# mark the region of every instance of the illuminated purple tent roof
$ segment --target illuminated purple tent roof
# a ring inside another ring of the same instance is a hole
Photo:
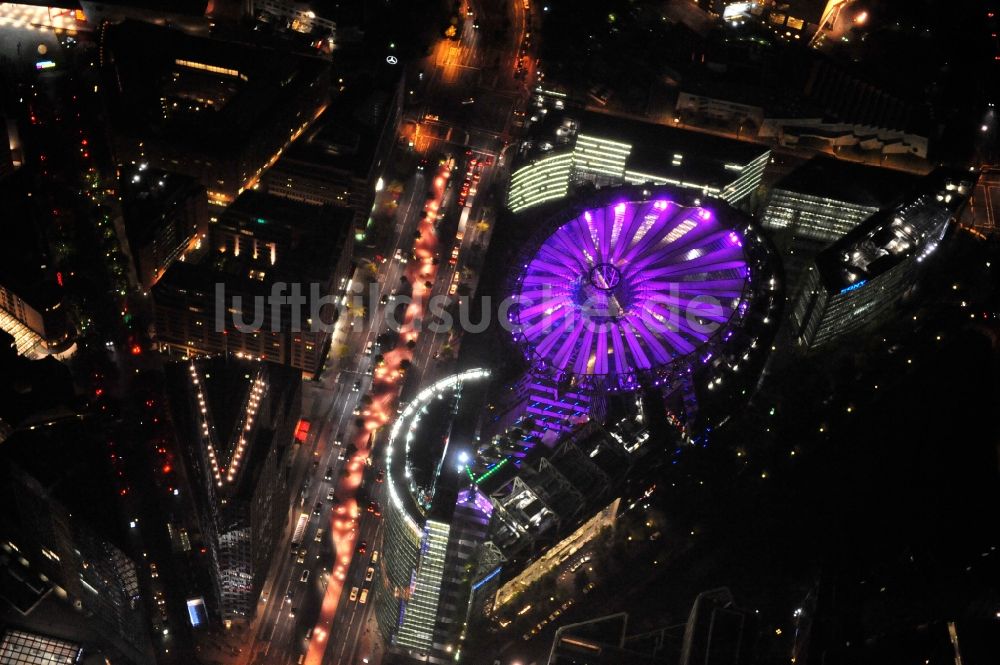
[[[584,388],[614,391],[636,389],[644,380],[659,384],[676,379],[679,373],[689,373],[696,359],[706,360],[715,344],[729,339],[730,328],[745,314],[749,275],[742,234],[705,207],[683,206],[664,198],[622,202],[589,209],[557,225],[522,267],[514,283],[515,304],[509,312],[515,339],[536,371]]]

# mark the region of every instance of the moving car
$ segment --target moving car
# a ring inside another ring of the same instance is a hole
[[[355,601],[358,597],[359,589],[358,587],[353,587],[351,590],[349,598],[351,602]]]
[[[308,581],[310,573],[311,572],[307,569],[302,572],[302,573],[300,577],[300,582],[304,583]]]

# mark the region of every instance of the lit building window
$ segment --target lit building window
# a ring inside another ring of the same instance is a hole
[[[0,645],[0,662],[10,665],[51,665],[55,663],[76,663],[81,655],[81,647],[71,642],[51,638],[37,634],[15,630],[11,630],[5,634]]]
[[[181,59],[175,59],[175,64],[182,67],[228,76],[235,78],[241,78],[245,80],[246,77],[241,75],[238,70],[227,68]]]

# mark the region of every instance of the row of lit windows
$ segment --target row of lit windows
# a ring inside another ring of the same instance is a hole
[[[877,210],[875,207],[859,205],[827,198],[795,193],[784,190],[776,190],[763,218],[763,226],[771,228],[786,228],[791,226],[797,221],[796,228],[801,234],[832,241],[840,238]]]
[[[176,65],[192,69],[228,76],[246,81],[247,77],[235,69],[228,68],[182,59],[175,59]]]
[[[572,161],[572,157],[571,153],[561,153],[544,158],[517,170],[513,175],[510,182],[515,186],[525,184],[529,181],[533,182],[539,180],[541,176],[563,168],[568,169]]]
[[[577,146],[593,147],[605,149],[610,152],[616,152],[627,155],[632,151],[632,145],[628,143],[618,142],[602,138],[579,134],[577,138]]]
[[[578,135],[573,155],[573,165],[576,170],[594,172],[611,176],[620,180],[623,176],[627,159],[631,153],[632,145],[583,135]]]
[[[736,204],[754,191],[760,184],[764,170],[770,158],[770,150],[766,152],[749,163],[745,168],[741,169],[741,175],[726,187],[720,198],[731,204]],[[727,164],[725,168],[730,169],[737,165]]]
[[[431,647],[434,627],[438,614],[438,601],[443,578],[445,557],[447,549],[450,528],[449,524],[429,520],[425,525],[423,551],[417,572],[412,595],[407,604],[403,622],[397,635],[397,644],[426,651]]]
[[[623,182],[634,184],[665,184],[700,190],[710,195],[719,195],[720,189],[705,184],[673,179],[658,175],[626,170],[626,162],[632,148],[630,144],[587,136],[579,134],[573,151],[553,155],[518,169],[512,176],[507,205],[515,212],[566,195],[569,178],[594,181],[598,184],[617,184]],[[768,150],[745,166],[727,164],[726,168],[734,168],[741,173],[727,188],[722,198],[730,203],[736,203],[754,191],[759,184],[770,155]],[[673,166],[682,165],[683,154],[673,154]]]
[[[542,159],[519,169],[512,178],[508,200],[508,204],[514,212],[543,202],[563,197],[567,194],[570,171],[572,166],[572,154],[562,153]]]

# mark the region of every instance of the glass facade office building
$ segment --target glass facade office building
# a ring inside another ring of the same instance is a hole
[[[450,531],[450,524],[434,520],[428,520],[424,526],[418,566],[414,571],[409,598],[403,603],[400,613],[402,619],[395,636],[395,644],[421,652],[431,651],[433,643],[434,629],[438,614],[438,603],[445,571],[445,561]]]
[[[790,173],[775,185],[762,217],[762,225],[766,228],[789,233],[792,237],[825,245],[839,240],[876,212],[897,205],[917,184],[920,178],[908,173],[820,156],[812,159]]]
[[[4,634],[0,646],[0,662],[9,665],[51,665],[57,663],[77,663],[82,655],[82,648],[77,644],[64,640],[60,640],[29,632],[17,630],[11,630]]]
[[[471,385],[489,377],[489,371],[474,369],[445,378],[425,388],[408,404],[392,427],[386,449],[386,491],[381,585],[376,587],[374,602],[379,631],[392,653],[414,657],[424,662],[441,663],[453,661],[468,614],[471,589],[478,566],[479,553],[489,531],[493,503],[472,486],[465,473],[450,462],[446,465],[429,465],[439,469],[432,492],[414,483],[424,470],[416,466],[425,459],[409,459],[410,449],[428,436],[421,418],[434,419],[428,412],[433,404],[447,398],[457,405],[459,394],[472,390]],[[450,456],[446,448],[441,452],[442,461]]]
[[[76,650],[88,656],[99,653],[111,662],[137,665],[153,662],[147,615],[140,594],[136,564],[123,552],[73,515],[50,495],[39,482],[20,469],[5,463],[0,469],[0,500],[7,509],[0,517],[0,621],[7,631],[0,645],[0,663],[75,662],[57,658]]]
[[[878,210],[877,206],[859,205],[850,202],[822,196],[802,193],[775,187],[763,217],[763,225],[770,229],[788,229],[797,236],[819,241],[832,242],[845,235]]]
[[[764,169],[770,159],[770,150],[762,146],[676,128],[586,111],[550,113],[531,130],[522,155],[522,165],[514,170],[507,195],[507,205],[514,212],[521,212],[534,206],[565,197],[572,186],[587,183],[602,187],[636,184],[668,185],[696,191],[706,196],[720,198],[732,205],[738,205],[749,197],[760,185]]]
[[[972,185],[968,174],[941,169],[926,176],[919,192],[898,206],[875,214],[837,242],[819,254],[806,276],[803,287],[793,306],[792,320],[799,345],[806,349],[817,348],[876,322],[917,286],[922,264],[942,242],[953,220],[968,200]]]

